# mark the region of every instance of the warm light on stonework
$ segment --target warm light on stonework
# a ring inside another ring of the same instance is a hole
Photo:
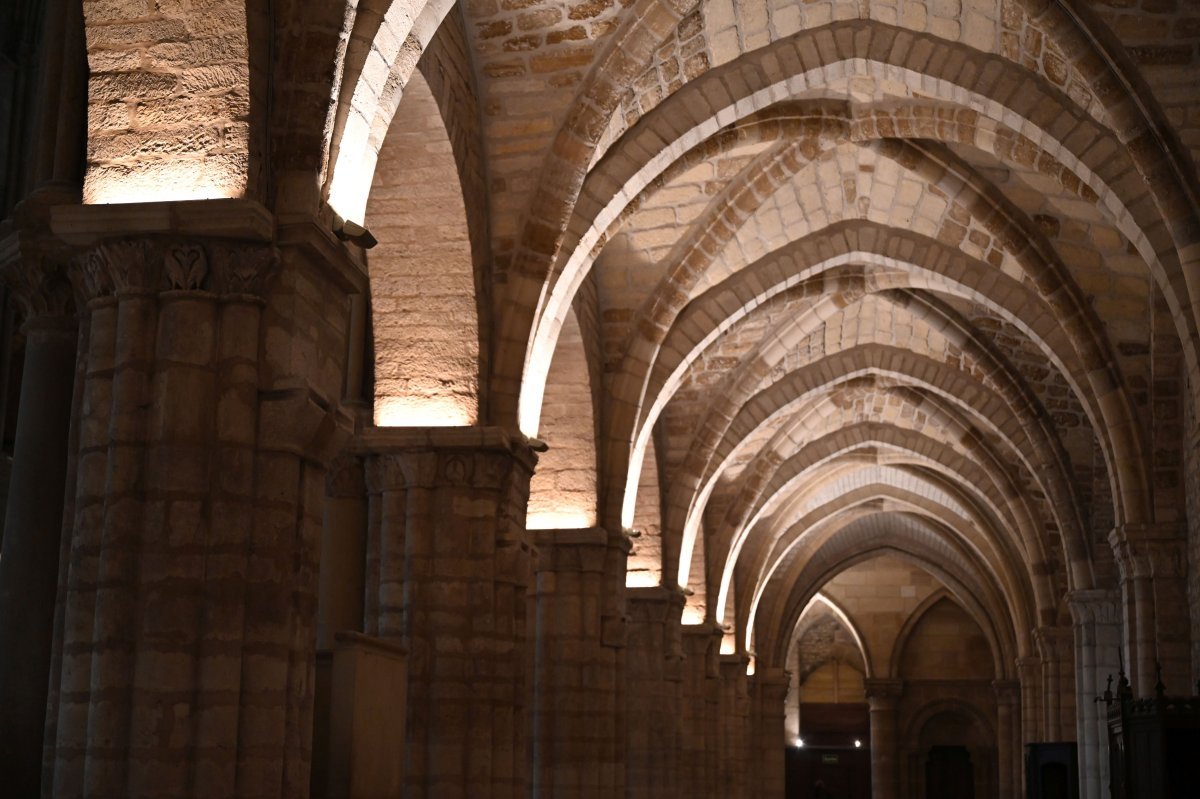
[[[474,421],[470,408],[467,402],[444,397],[434,398],[417,398],[388,397],[376,399],[373,418],[376,427],[443,427],[472,425]]]
[[[694,626],[704,623],[704,612],[700,607],[688,606],[683,609],[681,621],[682,625]]]
[[[181,160],[142,164],[121,171],[92,168],[85,179],[83,194],[84,204],[120,204],[234,198],[241,197],[245,190],[245,175],[236,171],[213,167],[204,160]]]
[[[371,147],[367,146],[368,132],[363,121],[356,114],[351,114],[343,138],[342,147],[350,146],[355,155],[351,158],[339,158],[330,185],[329,204],[343,219],[362,224],[365,219],[367,203],[377,162],[377,155]]]
[[[531,511],[527,516],[527,529],[533,530],[556,529],[584,529],[595,525],[595,514],[584,510],[563,510],[547,511]]]
[[[648,571],[645,566],[638,568],[631,565],[629,570],[626,575],[626,587],[636,588],[643,587],[653,587],[660,584],[660,580],[653,571]]]

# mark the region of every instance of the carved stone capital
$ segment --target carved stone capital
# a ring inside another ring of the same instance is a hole
[[[1123,581],[1141,579],[1186,577],[1187,572],[1187,541],[1178,524],[1139,525],[1127,524],[1114,528],[1108,537]]]
[[[1035,656],[1025,656],[1016,658],[1015,663],[1019,672],[1022,676],[1022,681],[1039,679],[1043,663],[1042,658]]]
[[[200,239],[165,237],[135,237],[103,240],[92,245],[75,258],[76,283],[82,295],[89,301],[108,296],[123,296],[171,291],[201,291],[220,296],[240,295],[262,297],[278,263],[278,253],[272,245],[217,239]]]
[[[1033,633],[1035,641],[1042,655],[1043,662],[1059,660],[1070,656],[1073,648],[1073,633],[1070,628],[1062,627],[1039,627]]]
[[[19,263],[9,262],[3,266],[2,276],[12,291],[26,324],[35,324],[45,321],[62,321],[73,319],[75,312],[72,286],[62,265],[48,259],[39,258]]]
[[[369,492],[374,493],[418,487],[433,488],[458,486],[476,489],[501,489],[515,476],[526,492],[537,458],[527,439],[510,431],[492,427],[466,428],[381,428],[362,434],[357,441],[355,451],[367,456],[367,484]]]
[[[0,279],[9,286],[27,324],[51,321],[61,322],[74,318],[75,307],[72,289],[65,267],[68,257],[65,250],[46,235],[22,230],[11,230],[0,241]]]
[[[342,452],[331,461],[326,474],[326,496],[341,498],[361,498],[366,496],[366,488],[364,466],[361,457]]]
[[[1119,591],[1100,589],[1069,591],[1066,597],[1074,622],[1078,626],[1093,624],[1108,625],[1121,623],[1121,599]]]
[[[992,682],[992,689],[1000,705],[1015,705],[1019,703],[1020,699],[1020,685],[1019,681],[1013,680],[996,680]]]

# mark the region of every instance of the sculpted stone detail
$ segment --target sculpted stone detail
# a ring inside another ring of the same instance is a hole
[[[443,460],[440,471],[444,479],[451,484],[462,484],[467,482],[470,478],[473,471],[466,460],[456,455],[451,455]]]
[[[352,498],[365,496],[367,492],[366,476],[363,462],[360,457],[348,454],[341,454],[334,458],[330,465],[326,474],[326,492],[328,496]]]
[[[1143,579],[1158,577],[1179,578],[1187,576],[1187,543],[1185,538],[1168,535],[1175,530],[1172,526],[1162,530],[1151,527],[1127,525],[1113,529],[1108,539],[1113,548],[1122,580]]]
[[[1119,592],[1096,589],[1069,592],[1066,597],[1076,624],[1083,625],[1092,623],[1109,625],[1121,623]]]
[[[199,244],[185,244],[168,245],[164,254],[164,264],[167,278],[174,289],[191,290],[199,289],[208,271],[208,260],[203,248]]]
[[[260,295],[265,291],[267,283],[279,265],[278,251],[274,247],[260,246],[233,246],[220,244],[212,247],[212,276],[213,290],[221,294],[247,294]]]
[[[58,318],[74,315],[74,306],[72,287],[62,264],[48,257],[35,257],[28,259],[20,259],[7,263],[0,272],[4,281],[12,288],[14,296],[26,321]]]
[[[278,253],[272,246],[154,239],[117,239],[99,243],[76,258],[76,280],[80,293],[87,299],[123,294],[154,293],[161,291],[208,291],[220,295],[261,295],[278,262]]]

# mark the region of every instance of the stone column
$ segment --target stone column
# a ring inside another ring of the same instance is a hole
[[[317,646],[318,651],[332,651],[337,632],[345,631],[362,632],[364,620],[364,591],[367,521],[367,504],[364,472],[361,458],[343,454],[334,460],[327,474],[321,548],[318,605]]]
[[[679,590],[660,587],[626,588],[628,623],[625,684],[626,690],[626,797],[646,799],[677,795],[678,787],[682,722],[680,715],[682,672],[681,617],[685,598]]]
[[[1016,659],[1021,691],[1021,715],[1022,739],[1024,743],[1045,742],[1042,733],[1042,661],[1040,657],[1028,656]]]
[[[1073,659],[1073,637],[1070,629],[1062,627],[1042,627],[1035,630],[1034,637],[1042,656],[1042,688],[1044,714],[1043,741],[1061,741],[1070,740],[1074,731],[1074,671],[1070,664]]]
[[[749,720],[749,699],[747,669],[749,658],[744,654],[719,655],[720,691],[718,707],[718,724],[717,795],[731,799],[747,799],[749,795],[748,770],[750,725]]]
[[[366,634],[402,643],[409,652],[406,797],[477,799],[525,796],[527,789],[527,593],[532,577],[532,554],[525,521],[529,482],[537,458],[525,437],[497,428],[397,428],[373,430],[360,439],[367,453],[367,480],[370,503],[367,558]]]
[[[1115,680],[1121,668],[1119,657],[1122,631],[1119,592],[1094,589],[1070,592],[1067,597],[1074,621],[1075,663],[1077,692],[1076,721],[1082,799],[1101,799],[1107,795],[1109,764],[1107,719],[1104,705],[1094,701],[1109,687],[1108,678]]]
[[[1109,537],[1121,576],[1130,679],[1136,697],[1154,696],[1157,679],[1157,665],[1161,663],[1163,680],[1169,691],[1182,691],[1190,684],[1189,617],[1179,609],[1187,607],[1187,539],[1177,523],[1148,525],[1127,524],[1114,529]]]
[[[991,683],[997,699],[997,743],[998,791],[1000,799],[1017,799],[1025,793],[1020,783],[1023,750],[1020,744],[1019,731],[1019,718],[1020,686],[1018,681],[998,680]]]
[[[782,669],[757,668],[755,672],[749,679],[752,701],[753,752],[752,757],[756,799],[783,799],[785,788],[785,706],[789,685],[789,675]]]
[[[682,731],[680,781],[680,795],[702,799],[719,796],[714,790],[716,778],[715,765],[718,755],[717,710],[720,690],[719,675],[719,651],[723,633],[719,626],[709,621],[701,624],[683,626],[681,638],[684,654],[684,678],[682,688]]]
[[[608,758],[616,735],[614,705],[617,694],[615,659],[604,663],[602,633],[609,537],[603,528],[540,530],[533,532],[536,551],[533,638],[534,656],[531,725],[532,796],[569,799],[613,796],[615,788],[612,778],[616,764]]]
[[[0,268],[14,290],[24,320],[25,354],[15,434],[15,446],[0,551],[0,709],[0,761],[5,789],[15,796],[37,796],[40,790],[42,754],[63,521],[64,500],[78,333],[70,289],[61,266],[39,255],[21,252],[16,233],[1,245]]]
[[[897,709],[904,686],[903,681],[894,679],[868,679],[863,682],[869,706],[870,718],[872,781],[872,799],[896,799],[899,795],[899,779],[898,758],[899,747]]]
[[[338,394],[322,393],[319,377],[303,367],[326,356],[336,366],[340,352],[305,346],[311,358],[285,374],[265,366],[296,341],[267,321],[275,296],[276,255],[271,217],[253,202],[231,200],[177,204],[56,208],[53,230],[71,244],[90,244],[76,271],[87,296],[87,347],[68,567],[62,592],[62,636],[52,780],[47,792],[55,796],[228,797],[304,796],[308,792],[318,554],[325,465],[339,444]],[[336,323],[337,287],[313,280],[309,317],[293,309],[287,316],[299,331]],[[138,230],[138,237],[111,239],[118,230]]]

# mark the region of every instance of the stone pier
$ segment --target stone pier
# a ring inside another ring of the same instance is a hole
[[[71,289],[61,264],[23,241],[24,235],[15,233],[0,244],[0,270],[14,291],[22,314],[25,351],[12,467],[5,513],[0,562],[0,709],[0,759],[5,788],[18,796],[38,796],[42,775],[41,765],[61,544],[78,334]]]
[[[873,799],[896,799],[899,795],[899,749],[897,712],[899,701],[904,689],[903,681],[894,679],[868,679],[863,682],[870,710],[871,782]]]
[[[445,799],[511,799],[526,795],[528,780],[526,704],[529,676],[527,598],[533,571],[531,545],[525,526],[525,510],[536,457],[525,437],[497,428],[395,428],[370,431],[359,438],[365,451],[369,512],[366,561],[365,633],[406,646],[409,678],[405,777],[406,796]]]
[[[86,345],[68,561],[62,593],[61,668],[50,676],[57,720],[50,791],[54,796],[207,797],[302,795],[308,791],[318,553],[325,468],[344,428],[338,412],[345,330],[330,301],[348,288],[332,266],[290,248],[281,262],[272,218],[255,203],[231,200],[136,206],[61,208],[52,225],[65,242],[83,247],[75,269],[88,302],[83,317]],[[310,355],[302,361],[291,356],[298,347]]]

